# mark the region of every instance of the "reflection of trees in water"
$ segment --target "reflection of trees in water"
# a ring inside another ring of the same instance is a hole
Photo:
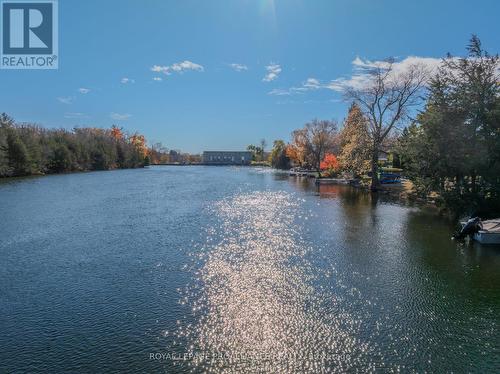
[[[322,198],[334,198],[338,199],[339,204],[346,227],[347,240],[355,240],[360,237],[356,233],[357,230],[361,230],[372,229],[377,223],[377,218],[375,212],[378,201],[377,195],[353,187],[342,185],[319,185],[319,196]]]
[[[377,222],[377,218],[375,213],[379,198],[377,194],[373,194],[363,190],[349,186],[343,185],[316,185],[312,178],[289,177],[289,183],[297,190],[310,193],[313,192],[321,199],[333,199],[337,201],[342,214],[337,220],[344,223],[346,236],[346,240],[356,240],[360,238],[356,233],[357,230],[373,229]]]
[[[293,187],[302,192],[310,192],[315,191],[316,187],[314,181],[314,179],[306,177],[288,177],[289,182]]]

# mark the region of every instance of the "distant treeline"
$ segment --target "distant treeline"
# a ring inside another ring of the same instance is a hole
[[[150,163],[144,136],[136,133],[132,135],[124,134],[120,128],[114,126],[110,129],[90,128],[76,128],[72,130],[58,129],[47,129],[31,124],[17,123],[10,117],[4,113],[0,115],[0,177],[20,176],[77,171],[106,170],[120,168],[133,168],[142,167]]]

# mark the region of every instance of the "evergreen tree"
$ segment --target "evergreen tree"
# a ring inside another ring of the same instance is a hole
[[[60,172],[71,171],[73,163],[72,158],[73,160],[73,155],[65,144],[60,144],[55,148],[52,156],[50,162],[50,169],[55,172]]]
[[[476,212],[500,207],[500,92],[498,70],[499,58],[484,51],[478,38],[473,36],[468,47],[468,56],[460,58],[447,57],[438,72],[431,80],[428,99],[425,109],[418,117],[418,125],[407,130],[400,142],[403,166],[408,169],[410,177],[422,194],[427,194],[431,191],[437,192],[440,199],[446,206],[458,212]]]
[[[341,151],[339,156],[339,160],[344,170],[351,172],[354,176],[359,176],[367,173],[371,167],[370,163],[371,157],[371,145],[367,122],[359,106],[354,102],[350,108],[342,129],[340,133],[340,141]]]
[[[118,168],[143,167],[148,161],[147,157],[148,153],[145,137],[137,133],[131,136],[124,135],[121,129],[115,127],[109,130],[94,128],[76,128],[71,131],[63,129],[47,130],[35,125],[27,124],[18,124],[6,114],[1,114],[0,119],[0,177],[46,173],[55,173],[79,170],[105,170],[120,167]]]
[[[8,132],[12,129],[13,123],[13,119],[5,113],[1,113],[0,116],[0,177],[10,175],[12,171],[9,164],[8,141]]]
[[[9,166],[12,171],[12,175],[16,176],[20,176],[27,175],[31,173],[29,155],[25,145],[19,137],[15,131],[9,130],[7,137],[8,154],[9,162]]]

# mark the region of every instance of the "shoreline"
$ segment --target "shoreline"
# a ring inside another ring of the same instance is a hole
[[[421,199],[408,189],[403,188],[404,182],[399,185],[387,185],[382,187],[377,191],[371,191],[369,186],[365,185],[358,180],[352,180],[341,178],[320,178],[309,176],[292,175],[288,174],[289,177],[304,178],[310,180],[314,179],[314,183],[317,187],[331,185],[340,185],[353,188],[374,195],[378,194],[388,196],[396,200],[401,204],[436,210],[436,214],[440,216],[445,217],[452,221],[456,222],[460,217],[455,216],[449,210],[439,207],[434,200]],[[145,169],[151,166],[173,166],[184,167],[199,166],[222,167],[231,167],[231,166],[252,168],[261,167],[270,168],[279,172],[284,172],[289,173],[289,170],[273,169],[272,167],[263,165],[237,165],[229,164],[219,165],[199,163],[184,164],[174,163],[163,163],[161,164],[154,164],[131,168],[114,168],[102,170],[81,170],[69,171],[58,173],[40,173],[18,176],[0,177],[0,183],[19,180],[44,177],[62,175],[78,174],[96,172],[104,172],[122,170]],[[328,183],[320,183],[324,181]]]
[[[106,172],[120,170],[124,170],[143,169],[148,166],[138,166],[140,167],[126,168],[115,168],[105,169],[87,170],[83,170],[67,171],[55,173],[36,173],[24,175],[12,176],[6,176],[0,177],[0,182],[3,181],[31,178],[45,177],[52,176],[60,175],[79,174],[95,172]],[[152,166],[154,165],[149,165]]]
[[[439,216],[446,218],[455,223],[461,218],[448,209],[439,206],[433,198],[425,199],[417,196],[409,184],[412,184],[407,179],[398,184],[393,184],[381,185],[377,191],[372,191],[368,185],[363,184],[360,180],[340,178],[319,178],[315,178],[315,183],[317,187],[331,185],[338,185],[347,186],[375,195],[379,194],[390,197],[405,205],[418,206],[416,207],[435,210]],[[312,179],[314,177],[306,177]]]

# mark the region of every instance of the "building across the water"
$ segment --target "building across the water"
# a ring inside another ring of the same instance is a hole
[[[246,151],[203,151],[202,163],[208,165],[249,165],[252,160],[252,152]]]

